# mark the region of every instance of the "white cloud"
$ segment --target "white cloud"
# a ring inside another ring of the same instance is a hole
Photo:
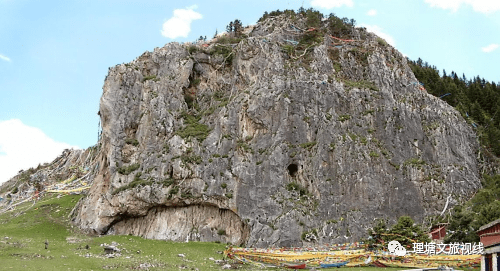
[[[182,37],[186,38],[191,30],[191,22],[195,20],[201,19],[204,17],[199,13],[192,10],[197,8],[196,4],[183,9],[175,9],[173,13],[173,17],[164,22],[162,27],[161,34],[165,37],[169,38],[174,39],[178,37]]]
[[[46,162],[51,162],[61,154],[64,149],[75,148],[79,148],[65,143],[55,141],[47,136],[38,128],[27,126],[17,119],[0,121],[0,184],[8,180],[12,177],[17,174],[19,170],[37,166]]]
[[[497,49],[500,46],[497,44],[491,44],[489,45],[481,48],[482,51],[488,53],[493,51]]]
[[[367,15],[371,16],[375,16],[377,13],[378,12],[374,9],[372,9],[368,11],[367,14]]]
[[[375,33],[378,36],[382,38],[395,48],[395,42],[394,38],[390,35],[384,32],[382,28],[376,25],[369,25],[361,24],[360,27],[364,27],[368,30],[367,31]]]
[[[8,57],[0,54],[0,59],[1,59],[5,61],[11,62],[11,59]]]
[[[493,13],[500,10],[500,1],[496,0],[425,0],[425,3],[430,4],[431,7],[435,7],[445,9],[449,9],[453,12],[456,12],[463,4],[472,6],[473,10],[477,12],[488,14]]]
[[[354,4],[352,0],[312,0],[311,2],[311,6],[318,8],[331,9],[336,7],[340,7],[344,5],[349,7],[353,7]]]

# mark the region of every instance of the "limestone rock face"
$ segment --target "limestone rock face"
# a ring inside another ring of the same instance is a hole
[[[420,88],[404,57],[391,46],[381,44],[374,35],[358,29],[355,34],[364,40],[331,48],[328,36],[307,51],[286,52],[292,48],[285,41],[289,24],[274,18],[256,26],[248,37],[233,45],[212,43],[207,47],[173,43],[146,53],[129,63],[111,67],[104,83],[100,112],[103,133],[100,141],[99,170],[87,195],[77,207],[75,222],[81,228],[101,234],[133,234],[155,239],[217,241],[260,247],[277,246],[299,246],[360,240],[377,217],[392,221],[403,215],[409,215],[421,223],[426,216],[438,214],[470,196],[480,185],[476,154],[478,146],[474,131],[452,107]]]

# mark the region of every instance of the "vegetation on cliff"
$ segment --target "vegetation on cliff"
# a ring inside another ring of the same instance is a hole
[[[498,164],[498,157],[500,153],[500,86],[477,76],[468,80],[464,74],[460,77],[453,71],[448,75],[444,69],[441,77],[437,68],[420,59],[410,62],[410,67],[419,81],[423,83],[427,92],[442,99],[459,111],[464,118],[474,127],[480,141],[483,154],[489,163]],[[491,170],[490,175],[484,174],[482,181],[482,188],[476,193],[474,197],[464,204],[456,206],[448,216],[438,218],[435,222],[450,222],[449,233],[446,238],[445,243],[458,242],[478,242],[479,238],[476,232],[481,226],[500,218],[500,175],[495,175],[495,170]]]
[[[442,99],[459,111],[462,115],[470,124],[474,126],[482,144],[487,151],[497,156],[500,156],[500,86],[493,82],[489,82],[477,76],[468,80],[464,74],[460,77],[453,71],[448,75],[444,69],[441,77],[438,70],[435,66],[431,66],[419,58],[417,61],[409,62],[413,72],[419,81],[423,83],[427,92]]]

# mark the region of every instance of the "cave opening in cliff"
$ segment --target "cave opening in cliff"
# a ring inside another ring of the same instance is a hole
[[[288,167],[288,171],[291,177],[295,177],[295,173],[296,174],[298,170],[298,166],[295,164],[290,164]]]

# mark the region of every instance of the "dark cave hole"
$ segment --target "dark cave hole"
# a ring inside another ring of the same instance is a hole
[[[295,177],[295,173],[296,174],[298,170],[298,166],[295,164],[290,164],[288,167],[288,171],[291,177]]]

